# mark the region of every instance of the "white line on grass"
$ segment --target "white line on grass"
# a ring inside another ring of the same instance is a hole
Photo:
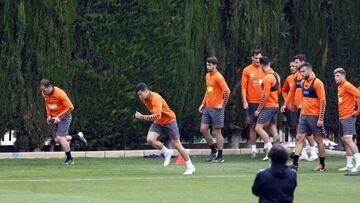
[[[117,177],[95,178],[85,178],[53,179],[40,179],[42,178],[36,179],[6,179],[0,180],[0,183],[22,182],[75,182],[96,181],[106,181],[133,180],[152,180],[173,179],[196,179],[217,178],[255,178],[255,174],[253,175],[231,175],[233,176],[227,175],[215,175],[199,176],[195,175],[189,176],[166,176],[134,177]],[[317,174],[313,173],[315,174],[298,174],[298,176],[317,176],[322,174]],[[337,173],[327,173],[323,175],[340,175]]]

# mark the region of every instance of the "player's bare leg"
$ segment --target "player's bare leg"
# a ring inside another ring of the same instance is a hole
[[[163,153],[165,158],[164,162],[164,166],[168,166],[170,164],[172,155],[173,155],[173,151],[169,149],[161,143],[158,139],[160,135],[161,134],[151,131],[149,131],[147,137],[147,141],[150,145],[159,150]]]
[[[209,132],[209,128],[210,126],[209,124],[201,123],[200,130],[200,131],[204,137],[207,143],[211,150],[211,152],[209,156],[208,156],[206,160],[209,161],[211,161],[216,158],[217,150],[215,144],[214,144],[211,136]]]
[[[186,150],[182,145],[179,139],[179,138],[175,139],[171,139],[171,141],[170,141],[172,145],[173,146],[178,150],[179,154],[183,157],[186,162],[186,172],[185,170],[184,175],[190,175],[194,173],[195,172],[195,168],[191,161],[189,154]]]

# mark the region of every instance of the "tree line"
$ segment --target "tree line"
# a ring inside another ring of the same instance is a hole
[[[327,95],[327,106],[325,126],[337,130],[337,88],[333,79],[332,70],[340,66],[347,70],[349,81],[360,86],[359,65],[360,40],[358,36],[360,29],[360,2],[348,0],[339,1],[283,0],[270,1],[198,0],[161,0],[157,1],[137,0],[106,0],[5,0],[0,2],[0,79],[1,90],[0,133],[13,129],[17,132],[17,148],[22,151],[41,148],[45,139],[51,135],[51,129],[46,124],[46,114],[43,100],[37,86],[41,78],[47,78],[66,91],[74,104],[72,129],[84,131],[89,141],[89,149],[131,149],[144,143],[148,124],[135,121],[133,115],[136,110],[146,111],[134,93],[134,86],[139,82],[145,82],[153,89],[163,95],[177,115],[183,139],[191,140],[193,135],[199,134],[200,115],[197,110],[205,91],[205,60],[208,56],[216,55],[221,63],[221,71],[227,81],[232,92],[232,98],[227,108],[225,129],[229,132],[234,129],[244,129],[244,112],[241,103],[239,83],[242,69],[251,62],[250,53],[252,49],[259,48],[272,59],[274,68],[284,80],[289,73],[288,62],[296,54],[301,53],[306,54],[308,60],[315,68],[315,73],[325,84]]]

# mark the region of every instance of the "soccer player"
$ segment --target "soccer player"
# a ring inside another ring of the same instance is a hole
[[[288,104],[285,114],[286,113],[288,124],[290,126],[291,130],[295,129],[294,137],[295,135],[296,137],[296,128],[298,124],[298,113],[297,108],[295,104],[295,100],[296,96],[292,98],[290,98],[289,106]],[[288,93],[291,88],[296,85],[296,81],[297,71],[298,73],[297,66],[294,64],[296,63],[292,61],[289,66],[291,74],[287,77],[282,88],[282,94],[284,101],[286,100]]]
[[[206,64],[208,73],[206,75],[206,92],[204,97],[202,103],[199,108],[199,112],[202,113],[201,123],[200,130],[207,142],[211,150],[211,154],[208,156],[207,161],[219,162],[220,163],[224,162],[222,151],[223,152],[224,139],[221,131],[224,125],[224,116],[225,108],[229,98],[230,94],[230,90],[224,78],[218,70],[219,66],[219,63],[216,57],[212,56],[212,57],[207,58]],[[209,127],[211,126],[215,133],[216,138],[217,150],[215,145],[209,132]]]
[[[272,146],[268,133],[264,130],[264,126],[270,126],[269,130],[273,137],[275,142],[279,141],[278,140],[277,121],[277,114],[279,106],[278,99],[279,95],[281,91],[280,77],[270,66],[270,62],[268,57],[264,56],[260,58],[260,65],[263,70],[267,75],[263,78],[262,87],[263,91],[262,92],[262,98],[259,104],[257,109],[254,113],[254,116],[258,117],[257,122],[255,129],[256,131],[261,137],[264,141],[264,149],[267,154]],[[263,160],[268,160],[268,156],[266,155]]]
[[[75,109],[72,103],[65,92],[61,89],[57,87],[53,86],[53,85],[50,81],[46,79],[42,79],[40,82],[40,89],[45,100],[45,104],[47,113],[47,123],[52,126],[53,135],[55,138],[55,142],[60,143],[66,155],[66,159],[64,162],[65,165],[70,165],[75,163],[72,157],[69,144],[66,139],[68,132],[72,119],[71,112]]]
[[[346,74],[345,70],[341,68],[334,69],[334,75],[335,81],[338,86],[338,106],[340,125],[340,132],[342,135],[342,141],[344,145],[346,153],[347,159],[347,163],[345,167],[338,170],[343,171],[360,172],[360,155],[357,147],[353,140],[353,135],[356,135],[356,117],[360,112],[359,106],[356,112],[355,109],[355,102],[360,100],[360,91],[356,88],[349,82],[346,79]],[[356,163],[354,168],[352,161],[354,157]]]
[[[249,127],[249,139],[251,146],[251,158],[255,158],[257,153],[256,144],[256,135],[255,126],[258,118],[254,114],[258,107],[262,97],[262,88],[261,84],[266,74],[260,66],[259,60],[262,56],[261,49],[255,49],[252,54],[252,63],[243,69],[241,80],[241,87],[243,107],[246,111],[246,117],[245,122]]]
[[[155,148],[161,150],[165,157],[164,166],[168,166],[170,164],[171,158],[173,154],[173,150],[168,149],[164,144],[157,140],[162,135],[169,136],[171,144],[175,147],[186,162],[186,170],[183,175],[190,175],[195,172],[195,168],[191,161],[190,157],[187,151],[185,150],[180,141],[180,135],[177,123],[175,114],[169,107],[165,100],[157,93],[149,90],[148,86],[144,83],[139,83],[136,87],[136,93],[138,94],[139,98],[145,105],[151,113],[150,115],[144,115],[138,112],[135,113],[135,118],[140,120],[149,121],[153,121],[153,123],[150,127],[147,136],[147,142]]]
[[[297,68],[298,72],[296,73],[294,77],[295,77],[296,89],[294,98],[288,98],[290,99],[294,99],[294,109],[291,110],[295,113],[292,115],[296,121],[296,125],[298,125],[300,112],[301,110],[301,104],[303,96],[301,85],[302,77],[300,71],[300,67],[304,64],[306,60],[306,56],[303,54],[299,54],[293,57],[293,59],[294,64]],[[316,153],[315,141],[313,135],[310,134],[306,136],[306,140],[308,141],[311,150],[310,157],[308,155],[305,147],[306,145],[306,141],[304,140],[303,148],[301,153],[300,160],[303,159],[310,161],[314,161],[318,158],[317,151]]]
[[[316,142],[318,146],[320,158],[320,163],[314,171],[323,172],[325,169],[325,147],[323,143],[324,123],[324,119],[326,103],[326,99],[324,86],[321,80],[315,77],[312,65],[306,62],[300,67],[300,71],[303,78],[301,85],[303,96],[301,112],[299,122],[296,139],[295,153],[294,155],[292,168],[293,167],[296,171],[298,167],[298,162],[303,146],[303,142],[307,134],[313,134]],[[295,92],[291,90],[285,102],[284,106],[281,107],[281,112],[284,112],[286,107],[289,103],[289,98],[293,98]]]

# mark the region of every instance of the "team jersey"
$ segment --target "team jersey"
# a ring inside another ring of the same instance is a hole
[[[45,100],[47,115],[51,117],[62,117],[70,113],[74,108],[74,107],[72,103],[65,92],[61,89],[57,87],[54,87],[54,89],[51,95],[48,95],[42,94]]]
[[[293,109],[294,111],[296,106],[296,108],[301,108],[302,100],[303,100],[302,83],[302,77],[300,72],[296,72],[294,75],[294,81],[295,85],[292,85],[287,93],[288,93],[286,97],[287,98],[284,98],[286,106],[294,104]],[[315,77],[317,76],[313,73],[311,77]],[[292,96],[288,96],[290,95],[290,92]]]
[[[360,99],[360,91],[353,86],[352,84],[345,80],[339,84],[338,89],[338,105],[339,115],[339,119],[344,119],[352,117],[353,114],[355,110],[355,101],[359,101]],[[358,112],[360,112],[360,108],[358,108]]]
[[[244,68],[244,69],[242,73],[241,83],[242,97],[243,101],[245,101],[249,103],[260,103],[260,102],[262,98],[262,87],[261,85],[266,74],[260,66],[255,64],[251,64]]]
[[[301,90],[301,85],[302,77],[300,72],[296,72],[298,73],[295,73],[295,78],[294,76],[296,91],[295,89],[294,103],[295,107],[299,108],[302,102],[303,97],[302,88]]]
[[[154,123],[159,124],[168,124],[173,122],[176,120],[176,116],[174,112],[171,110],[166,102],[161,96],[160,94],[151,91],[148,99],[145,100],[141,99],[142,101],[151,113],[151,115],[144,115],[144,119],[147,120],[153,120]]]
[[[286,79],[283,86],[282,90],[282,94],[284,101],[285,101],[288,95],[288,93],[293,86],[296,85],[295,79],[296,77],[296,73],[289,75]],[[288,98],[290,99],[289,104],[290,105],[291,105],[293,109],[295,107],[294,100],[295,102],[295,97],[291,97],[293,98]]]
[[[301,113],[301,114],[306,115],[310,115],[319,116],[319,120],[323,120],[325,112],[326,102],[326,98],[324,86],[321,80],[315,77],[310,77],[310,78],[302,82],[303,100],[301,106],[302,106]]]
[[[301,83],[301,89],[303,96],[303,98],[301,104],[301,114],[304,115],[310,115],[319,116],[320,120],[323,120],[324,118],[326,103],[326,98],[324,86],[321,80],[315,77],[314,73],[313,75],[309,77],[306,81],[304,79]],[[289,93],[285,102],[285,106],[289,105],[290,99],[291,98],[295,95],[295,88],[292,88]]]
[[[216,70],[215,70],[206,74],[206,86],[207,86],[205,95],[202,102],[205,106],[212,108],[217,107],[217,106],[226,104],[229,98],[230,94],[230,90],[224,78],[221,74],[221,73]]]
[[[280,76],[270,68],[266,73],[268,74],[263,78],[262,89],[262,99],[259,104],[258,111],[261,111],[264,107],[268,108],[277,107],[279,106],[278,99],[279,96],[281,91]]]

